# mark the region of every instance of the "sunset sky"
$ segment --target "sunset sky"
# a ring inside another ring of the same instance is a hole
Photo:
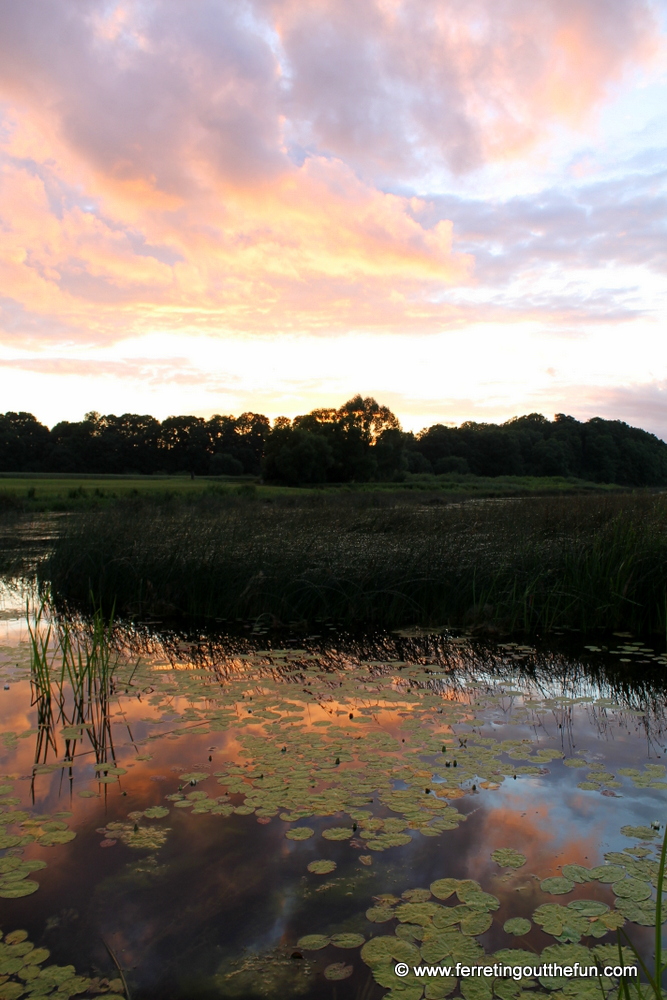
[[[358,391],[392,407],[408,430],[439,422],[498,420],[533,411],[618,418],[667,438],[667,193],[667,4],[661,0],[0,0],[0,410],[28,410],[47,423],[83,417],[85,411],[212,415],[255,410],[277,417],[340,404]]]

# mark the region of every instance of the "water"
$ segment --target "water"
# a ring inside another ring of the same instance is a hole
[[[550,925],[538,907],[587,899],[627,910],[629,935],[648,957],[651,939],[646,903],[629,901],[601,872],[587,881],[566,881],[564,894],[550,894],[540,885],[572,864],[589,870],[605,863],[605,854],[624,851],[630,874],[650,887],[648,862],[657,857],[667,784],[662,676],[666,658],[625,636],[611,637],[608,649],[586,650],[584,638],[568,639],[568,650],[486,642],[445,633],[359,637],[179,636],[145,626],[115,630],[121,658],[110,679],[74,698],[70,683],[54,684],[48,697],[30,681],[30,647],[22,593],[6,591],[0,622],[0,766],[6,858],[47,863],[26,877],[39,888],[20,898],[0,898],[1,930],[26,929],[30,942],[51,952],[43,964],[73,965],[79,975],[96,978],[80,996],[123,995],[126,986],[134,1000],[234,997],[378,998],[388,993],[387,964],[368,962],[369,951],[326,944],[315,951],[298,942],[308,934],[392,938],[435,959],[433,917],[404,909],[412,891],[445,878],[475,880],[495,901],[464,885],[459,897],[429,899],[440,907],[471,905],[478,923],[453,925],[452,954],[490,955],[511,947],[541,955],[544,948],[596,947],[616,942],[616,934],[589,916],[586,932]],[[490,855],[510,847],[527,859],[519,868],[501,867]],[[391,997],[419,998],[422,985],[394,978]],[[514,916],[532,920],[529,933],[517,939],[502,928]],[[16,998],[39,981],[11,976]],[[308,870],[316,860],[336,863],[328,874]],[[560,989],[562,982],[526,983],[520,988]],[[427,995],[445,996],[440,982]],[[54,677],[60,662],[52,641]],[[492,989],[480,980],[480,1000]],[[468,981],[465,996],[478,1000]]]

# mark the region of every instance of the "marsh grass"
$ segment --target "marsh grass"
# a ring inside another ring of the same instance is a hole
[[[237,498],[234,503],[212,496],[195,503],[155,505],[126,504],[70,519],[43,568],[56,600],[84,604],[93,591],[106,609],[115,603],[122,614],[189,615],[228,619],[260,619],[284,624],[330,619],[339,624],[392,628],[414,623],[445,625],[476,624],[531,631],[560,628],[627,629],[636,632],[664,632],[667,625],[667,498],[659,494],[541,497],[456,503],[395,503],[376,495],[313,497],[289,504]]]
[[[111,704],[115,691],[115,675],[120,659],[113,642],[113,613],[107,618],[97,606],[85,622],[76,623],[63,617],[49,618],[47,606],[43,601],[37,608],[26,610],[31,656],[31,705],[37,708],[37,734],[34,765],[48,764],[49,756],[58,757],[57,733],[60,728],[65,744],[64,760],[72,760],[85,746],[94,751],[96,765],[115,761],[111,724]]]

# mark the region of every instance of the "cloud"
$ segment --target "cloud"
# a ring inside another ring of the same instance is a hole
[[[576,401],[577,412],[589,419],[594,416],[601,416],[607,419],[619,419],[633,426],[641,426],[667,441],[667,380],[663,379],[639,384],[602,388],[580,387],[578,392],[567,393]]]
[[[85,327],[90,341],[131,336],[152,326],[236,330],[347,328],[364,314],[375,324],[411,323],[411,314],[421,311],[444,319],[448,310],[428,300],[443,288],[467,278],[473,262],[469,256],[452,250],[452,224],[442,219],[424,228],[413,214],[414,199],[385,192],[363,182],[342,161],[313,156],[253,193],[235,189],[174,211],[139,205],[127,214],[116,200],[74,186],[57,160],[39,158],[38,142],[18,123],[8,139],[0,174],[0,199],[12,209],[3,217],[4,231],[0,246],[0,280],[22,310],[56,316],[73,330]]]
[[[426,226],[442,216],[453,221],[457,247],[475,254],[476,279],[492,284],[505,281],[518,271],[549,265],[582,269],[631,266],[646,267],[663,275],[667,269],[667,171],[661,169],[646,173],[632,172],[627,176],[574,186],[553,188],[493,202],[457,197],[438,197],[425,201],[421,220]]]
[[[455,172],[467,171],[486,160],[522,155],[558,121],[581,127],[615,82],[654,52],[657,20],[651,4],[642,0],[545,0],[537,5],[533,0],[402,0],[326,0],[305,4],[298,0],[269,0],[288,69],[287,105],[294,135],[308,148],[312,143],[365,169],[411,174],[426,162],[444,159]]]
[[[56,379],[89,377],[208,386],[213,394],[225,374],[165,358],[74,370],[67,351],[171,334],[227,343],[237,336],[312,334],[323,340],[344,333],[405,334],[405,354],[421,333],[457,332],[461,343],[474,341],[473,324],[497,324],[484,349],[508,357],[522,327],[564,331],[575,340],[591,325],[615,324],[656,311],[660,293],[649,282],[665,270],[664,222],[667,204],[661,166],[636,164],[621,178],[572,173],[567,185],[501,199],[424,193],[435,175],[455,189],[461,177],[484,165],[539,161],[540,143],[559,129],[588,127],[596,110],[617,85],[649,64],[659,46],[658,6],[649,0],[401,0],[118,0],[92,5],[84,0],[0,0],[0,289],[0,337],[14,350],[37,349],[33,369],[13,359],[5,371],[32,371]],[[441,356],[443,368],[456,362],[449,345]],[[475,403],[471,378],[461,394]],[[349,346],[348,369],[360,363]],[[374,345],[368,364],[378,366]]]
[[[139,381],[149,386],[165,385],[198,386],[207,391],[216,391],[229,388],[239,381],[237,377],[220,373],[208,373],[197,367],[189,359],[180,357],[150,358],[130,358],[119,360],[94,359],[90,360],[71,357],[21,357],[17,358],[0,359],[0,368],[43,375],[64,376],[91,379],[111,379]]]
[[[284,140],[374,172],[420,172],[425,161],[444,158],[454,171],[468,170],[487,159],[522,154],[558,121],[580,125],[621,77],[649,59],[657,46],[658,18],[650,0],[425,0],[255,0],[221,4],[211,0],[129,0],[92,6],[83,0],[57,0],[24,4],[3,0],[0,4],[0,84],[7,99],[39,119],[52,138],[56,135],[104,181],[135,197],[153,198],[156,204],[190,197],[213,180],[253,189],[290,169]]]

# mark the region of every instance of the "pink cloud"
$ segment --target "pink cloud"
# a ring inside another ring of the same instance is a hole
[[[101,342],[157,330],[258,330],[441,329],[509,313],[507,304],[470,306],[450,291],[475,284],[474,250],[460,251],[450,217],[425,219],[425,201],[397,191],[397,179],[409,180],[439,161],[460,172],[484,162],[524,152],[558,121],[579,123],[621,75],[651,57],[657,30],[648,0],[427,0],[253,0],[248,5],[207,0],[134,0],[94,6],[81,0],[23,3],[0,0],[0,93],[5,109],[0,185],[0,286],[17,311],[32,314],[31,336],[38,337],[51,317],[53,338]],[[559,320],[571,314],[569,305],[534,302],[521,315]],[[391,174],[393,190],[378,180]]]

